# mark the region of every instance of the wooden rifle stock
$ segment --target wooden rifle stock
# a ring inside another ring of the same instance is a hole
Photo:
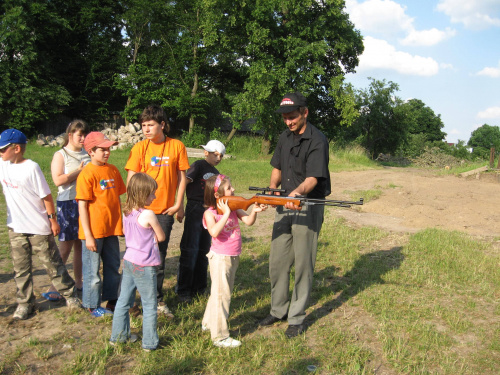
[[[217,203],[221,198],[223,201],[227,200],[228,207],[233,211],[240,209],[247,210],[251,205],[255,203],[259,204],[276,205],[284,206],[288,202],[292,202],[295,206],[300,207],[301,205],[301,199],[283,196],[273,195],[265,194],[267,195],[256,195],[251,198],[245,198],[238,196],[224,196],[217,199]],[[217,208],[218,213],[221,214],[223,213]]]

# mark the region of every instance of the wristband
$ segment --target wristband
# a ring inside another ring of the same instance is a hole
[[[49,214],[47,215],[49,219],[57,218],[56,217],[56,213],[51,213],[53,214]]]

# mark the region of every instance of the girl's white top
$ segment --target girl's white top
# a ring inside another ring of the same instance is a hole
[[[77,169],[80,165],[83,160],[85,165],[90,162],[90,158],[87,152],[83,149],[79,151],[72,151],[65,147],[57,152],[62,154],[64,161],[64,174],[70,173]],[[57,201],[66,201],[75,199],[76,195],[76,180],[70,183],[58,186],[58,190]]]

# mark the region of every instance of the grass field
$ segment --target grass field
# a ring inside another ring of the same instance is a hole
[[[230,330],[244,343],[240,348],[229,350],[216,348],[211,344],[209,335],[201,331],[201,319],[207,299],[202,298],[189,305],[178,304],[174,294],[175,274],[166,275],[167,303],[176,307],[174,322],[159,319],[160,350],[145,354],[138,343],[113,346],[108,345],[111,319],[91,320],[83,311],[68,315],[55,311],[51,316],[64,322],[67,329],[57,336],[38,338],[28,335],[1,359],[0,373],[29,373],[31,361],[58,364],[53,373],[76,374],[108,374],[121,373],[154,374],[307,374],[312,370],[317,374],[498,374],[500,361],[500,254],[494,243],[460,233],[430,229],[414,234],[396,234],[370,227],[354,228],[332,214],[333,208],[328,210],[320,237],[313,291],[306,321],[308,329],[305,335],[289,340],[283,334],[286,324],[264,329],[257,329],[255,322],[269,312],[270,296],[268,265],[271,215],[260,218],[254,227],[242,227],[243,251],[231,305]],[[270,171],[269,157],[236,155],[236,159],[222,161],[219,169],[233,179],[237,192],[246,192],[248,185],[267,186]],[[378,168],[376,164],[360,155],[332,155],[332,161],[339,170],[362,168]],[[50,182],[50,160],[55,149],[43,149],[30,145],[26,156],[39,162]],[[0,263],[9,258],[4,215],[0,219]],[[110,162],[122,170],[129,150],[112,151]],[[59,360],[56,348],[65,344],[75,347],[68,361]],[[91,344],[76,338],[72,332],[80,332],[77,336],[92,337]],[[141,320],[133,319],[133,328],[140,332]],[[6,212],[2,195],[1,210]],[[169,255],[176,259],[178,250]]]

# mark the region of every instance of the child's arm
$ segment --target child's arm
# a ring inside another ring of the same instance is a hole
[[[219,199],[217,203],[217,207],[223,212],[223,215],[217,223],[214,214],[208,210],[205,211],[204,216],[207,229],[210,235],[215,238],[221,233],[228,219],[231,212],[230,208],[227,204],[227,200],[223,202],[223,199]]]
[[[156,216],[152,210],[145,210],[138,216],[138,223],[142,226],[146,228],[151,227],[154,231],[157,242],[162,242],[166,240],[166,236]]]
[[[241,209],[237,209],[237,214],[240,220],[244,222],[245,224],[249,226],[253,225],[256,220],[257,214],[259,212],[261,212],[267,209],[267,205],[263,204],[254,204],[252,208],[252,210],[250,214],[246,214],[248,213]]]
[[[92,234],[90,224],[90,219],[88,213],[88,201],[84,200],[79,200],[78,203],[79,213],[80,219],[84,233],[85,237],[85,245],[87,249],[93,252],[97,252],[96,242]]]
[[[49,194],[48,195],[43,198],[42,198],[46,211],[48,215],[55,214],[55,208],[52,196],[53,195]],[[60,232],[60,227],[55,216],[51,217],[53,218],[49,218],[50,223],[51,227],[51,230],[54,236],[58,235]]]
[[[62,185],[71,183],[76,180],[79,174],[84,166],[84,162],[82,161],[77,169],[67,174],[64,173],[64,158],[60,152],[56,152],[53,157],[51,165],[51,172],[53,181],[56,186],[60,186]]]

